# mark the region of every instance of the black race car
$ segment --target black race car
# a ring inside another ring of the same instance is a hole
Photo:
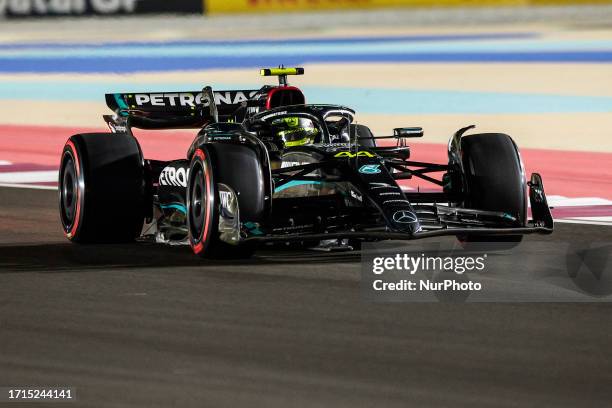
[[[512,246],[528,233],[552,233],[553,223],[539,174],[533,174],[527,182],[519,152],[511,137],[501,133],[467,134],[474,126],[463,128],[450,138],[447,164],[434,164],[411,160],[407,139],[424,135],[420,127],[396,128],[392,136],[374,137],[366,126],[353,123],[354,111],[344,106],[306,104],[302,91],[287,84],[287,75],[304,73],[302,68],[262,69],[262,74],[279,76],[279,85],[244,91],[213,91],[209,86],[198,92],[107,94],[105,99],[115,115],[104,117],[112,133],[73,135],[66,143],[61,160],[59,197],[61,220],[67,238],[74,242],[124,242],[138,239],[170,244],[189,244],[197,255],[209,257],[243,257],[251,255],[258,244],[279,243],[326,249],[357,249],[361,242],[391,239],[405,240],[453,234],[465,242],[478,241],[501,242]],[[191,128],[199,129],[185,157],[168,162],[145,159],[131,128],[152,129]],[[417,177],[440,186],[439,192],[404,191],[397,181]],[[527,195],[530,199],[532,219],[528,219]]]

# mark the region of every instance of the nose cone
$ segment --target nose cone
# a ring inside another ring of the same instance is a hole
[[[416,232],[420,230],[420,226],[417,215],[410,209],[398,209],[398,210],[390,212],[389,222],[394,229],[403,232],[407,232],[412,233]]]

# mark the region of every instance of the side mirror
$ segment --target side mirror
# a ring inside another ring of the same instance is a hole
[[[423,137],[424,135],[423,129],[420,127],[405,127],[401,128],[395,128],[394,131],[394,136],[407,138],[408,137]]]

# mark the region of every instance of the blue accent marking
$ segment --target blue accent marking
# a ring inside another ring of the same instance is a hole
[[[280,58],[286,66],[301,65],[307,63],[349,63],[366,62],[399,63],[403,62],[420,63],[460,63],[467,62],[490,63],[612,63],[612,50],[597,51],[515,52],[461,52],[394,54],[353,54],[331,55],[284,55],[223,57],[156,57],[76,58],[14,58],[0,57],[0,72],[5,73],[27,72],[32,73],[115,73],[120,74],[140,72],[173,71],[195,71],[209,69],[254,68],[277,65]]]
[[[450,41],[481,40],[526,39],[532,39],[540,36],[536,32],[513,33],[492,33],[470,34],[417,35],[368,37],[340,37],[322,38],[318,37],[293,39],[289,40],[285,39],[228,40],[198,40],[160,41],[145,42],[141,41],[130,41],[95,44],[95,47],[112,48],[119,48],[129,46],[145,47],[150,46],[202,46],[206,45],[213,46],[237,46],[242,45],[255,46],[259,45],[264,46],[291,44],[326,44],[369,43],[382,41],[389,42],[427,42]],[[57,49],[92,48],[90,43],[12,43],[10,44],[0,44],[0,50],[20,50],[36,48]]]
[[[122,73],[173,70],[194,70],[224,68],[255,68],[263,66],[275,66],[281,61],[286,65],[300,65],[304,63],[381,62],[391,63],[406,62],[427,62],[448,63],[471,62],[493,63],[498,62],[557,62],[612,63],[612,41],[605,39],[593,39],[562,41],[539,38],[538,34],[533,32],[513,33],[492,32],[479,34],[386,36],[376,37],[315,38],[268,40],[206,41],[130,42],[93,44],[81,43],[62,44],[44,43],[18,43],[0,45],[0,72],[37,72]]]
[[[359,173],[366,174],[377,174],[381,173],[380,166],[379,164],[367,164],[369,165],[364,165],[359,168]]]
[[[185,214],[186,214],[186,206],[182,204],[178,204],[172,203],[174,204],[160,204],[160,207],[163,209],[175,209]]]
[[[319,185],[323,184],[323,183],[319,181],[307,180],[294,180],[286,183],[277,188],[275,188],[274,192],[276,193],[292,187],[300,186],[305,185]]]
[[[411,114],[466,113],[494,114],[503,113],[605,113],[612,112],[612,96],[585,96],[495,92],[426,90],[308,86],[302,88],[310,103],[332,103],[345,104],[348,100],[358,113]],[[115,87],[106,82],[88,81],[55,82],[47,81],[0,81],[0,99],[11,100],[76,101],[100,101],[105,93],[127,87],[123,84]],[[200,88],[201,84],[194,83],[154,82],[148,83],[142,82],[133,84],[126,92],[155,92],[193,90]],[[216,89],[250,89],[249,84],[221,84],[215,84]]]
[[[264,235],[264,232],[260,230],[258,225],[256,223],[250,222],[246,222],[243,224],[248,230],[248,231],[250,234],[259,236],[260,235]]]
[[[79,47],[63,49],[27,48],[19,50],[0,50],[0,58],[120,58],[124,57],[135,58],[145,57],[150,58],[158,57],[169,58],[191,57],[198,58],[205,56],[209,58],[230,57],[275,56],[282,59],[291,56],[330,56],[334,58],[344,55],[352,55],[395,54],[399,55],[418,54],[487,52],[491,53],[573,51],[599,51],[612,49],[612,40],[543,41],[539,40],[485,41],[451,41],[429,42],[391,41],[380,40],[368,43],[350,42],[343,44],[325,44],[306,43],[299,46],[289,42],[272,46],[266,45],[252,46],[246,45],[185,45],[175,46],[161,45],[139,46],[128,45],[123,47]]]

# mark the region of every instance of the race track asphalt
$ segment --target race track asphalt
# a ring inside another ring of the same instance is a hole
[[[251,262],[209,262],[197,260],[187,247],[174,248],[144,244],[87,246],[69,245],[60,232],[55,191],[0,188],[0,386],[70,386],[76,388],[78,401],[70,406],[89,407],[411,407],[603,407],[612,404],[612,307],[607,304],[489,304],[402,303],[371,304],[361,301],[359,287],[359,254],[263,251]],[[610,227],[559,224],[551,241],[610,240]]]

